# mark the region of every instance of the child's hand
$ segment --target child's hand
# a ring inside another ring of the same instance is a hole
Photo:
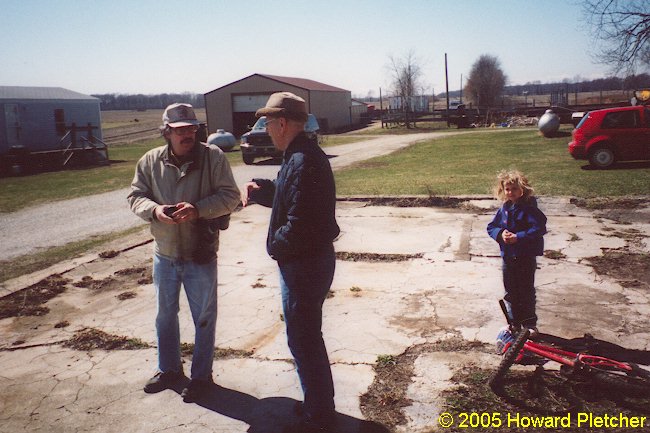
[[[517,238],[516,234],[511,232],[507,230],[503,230],[502,236],[504,243],[509,244],[513,244],[517,242]]]

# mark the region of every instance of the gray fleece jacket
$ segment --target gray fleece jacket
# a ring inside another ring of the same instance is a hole
[[[227,159],[218,147],[202,143],[195,145],[192,160],[185,163],[179,168],[170,161],[169,146],[167,145],[150,150],[138,161],[131,186],[132,190],[127,199],[131,209],[135,214],[144,220],[151,223],[150,229],[155,241],[154,248],[156,254],[173,259],[191,259],[197,240],[196,221],[172,225],[161,223],[154,217],[154,209],[159,205],[172,205],[182,202],[192,203],[198,210],[200,218],[214,218],[231,213],[240,202],[240,194]],[[202,173],[201,163],[206,163]]]

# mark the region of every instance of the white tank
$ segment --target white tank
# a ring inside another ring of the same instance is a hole
[[[223,129],[219,129],[214,133],[209,135],[207,141],[208,144],[216,145],[217,146],[224,151],[232,150],[232,149],[236,144],[237,142],[233,134],[227,132]]]
[[[541,133],[546,137],[552,137],[558,130],[560,126],[560,119],[558,115],[549,109],[540,118],[538,122],[538,128]]]

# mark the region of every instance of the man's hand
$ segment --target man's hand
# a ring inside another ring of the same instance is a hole
[[[503,241],[507,244],[515,244],[517,241],[517,235],[507,230],[504,230],[502,234]]]
[[[241,190],[241,197],[242,207],[246,207],[248,203],[251,191],[260,189],[260,186],[255,182],[249,182],[244,185],[244,189]]]
[[[155,208],[155,217],[161,222],[167,224],[176,224],[183,223],[195,220],[198,218],[198,210],[191,204],[186,202],[182,202],[175,205],[160,205]],[[169,216],[165,214],[165,210],[176,206],[176,210]]]

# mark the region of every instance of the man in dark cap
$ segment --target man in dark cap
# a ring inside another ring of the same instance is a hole
[[[288,427],[285,431],[302,433],[332,431],[335,422],[334,389],[330,365],[321,330],[322,320],[322,306],[333,280],[335,265],[333,242],[340,232],[335,217],[336,194],[333,175],[328,159],[315,140],[308,137],[304,131],[308,113],[303,99],[289,92],[281,92],[271,95],[265,107],[256,112],[256,117],[267,116],[266,128],[275,146],[284,153],[282,165],[276,180],[256,179],[246,184],[241,197],[244,207],[250,200],[266,206],[273,206],[266,245],[268,254],[277,261],[279,268],[284,319],[289,347],[294,358],[304,395],[304,402],[295,408],[303,416],[298,424]]]
[[[155,393],[178,386],[184,378],[181,360],[179,322],[178,318],[180,287],[184,286],[195,327],[195,342],[192,360],[191,379],[181,394],[185,402],[195,402],[213,385],[212,372],[217,311],[217,266],[218,230],[213,227],[220,217],[230,214],[239,203],[240,194],[227,159],[218,147],[197,142],[196,137],[199,123],[191,104],[174,103],[164,110],[162,133],[168,144],[148,151],[137,164],[128,200],[134,214],[151,223],[151,232],[154,238],[153,282],[156,290],[158,306],[156,320],[158,356],[158,372],[144,387],[145,393]]]

